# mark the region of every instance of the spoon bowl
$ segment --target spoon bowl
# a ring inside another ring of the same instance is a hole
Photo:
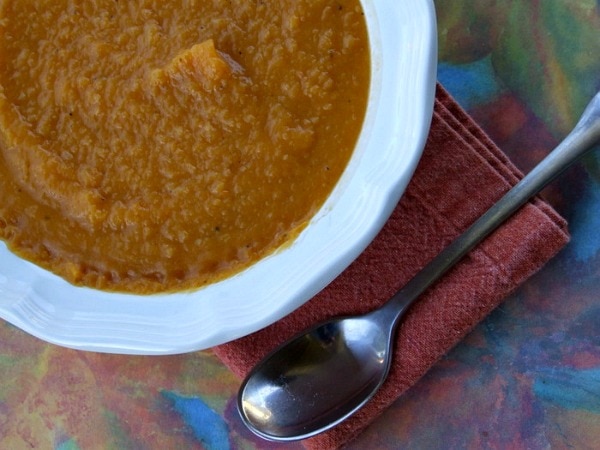
[[[318,325],[300,335],[272,353],[250,376],[241,393],[238,406],[246,422],[250,424],[256,433],[268,439],[291,440],[298,436],[308,437],[323,428],[342,421],[364,405],[380,387],[390,366],[390,333],[386,326],[366,315],[357,317],[342,318]],[[353,378],[351,383],[340,381],[349,377]],[[324,366],[328,367],[327,372],[319,369]]]
[[[431,261],[395,295],[377,310],[362,316],[335,319],[312,328],[284,344],[269,355],[252,370],[242,384],[238,398],[238,405],[243,421],[256,434],[270,440],[285,441],[307,438],[329,429],[347,418],[372,398],[387,376],[390,367],[393,341],[395,330],[409,308],[427,289],[473,248],[551,181],[600,141],[600,93],[597,93],[583,113],[577,125],[564,141],[462,234]]]

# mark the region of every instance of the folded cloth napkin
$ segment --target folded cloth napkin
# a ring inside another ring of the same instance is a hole
[[[293,313],[265,329],[214,349],[215,353],[233,372],[242,377],[267,353],[284,340],[315,323],[334,316],[366,312],[383,303],[510,188],[522,175],[442,87],[438,85],[431,129],[423,155],[415,174],[397,207],[379,235],[352,265],[319,294]],[[412,307],[398,332],[391,371],[386,382],[373,399],[353,416],[331,430],[303,442],[306,448],[320,450],[339,448],[355,437],[387,407],[395,401],[483,319],[512,291],[559,251],[569,240],[565,221],[547,204],[538,197],[526,205],[452,269]]]

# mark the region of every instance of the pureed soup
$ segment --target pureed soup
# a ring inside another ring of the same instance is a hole
[[[359,1],[285,0],[270,1],[224,0],[5,0],[0,3],[0,236],[13,251],[73,283],[105,290],[146,294],[196,288],[240,271],[289,241],[307,224],[334,188],[353,152],[365,114],[370,80],[370,55],[365,18]]]

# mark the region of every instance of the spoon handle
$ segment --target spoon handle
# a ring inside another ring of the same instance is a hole
[[[550,153],[526,176],[513,187],[496,203],[455,240],[432,260],[384,305],[374,313],[387,322],[395,325],[411,304],[429,287],[464,256],[509,217],[597,143],[600,139],[600,93],[597,93],[585,110],[576,126],[560,145]]]

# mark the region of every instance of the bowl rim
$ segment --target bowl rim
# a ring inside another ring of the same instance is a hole
[[[111,353],[146,355],[178,354],[206,349],[252,333],[280,319],[305,303],[339,275],[372,241],[390,216],[414,172],[424,148],[431,121],[435,93],[437,54],[437,36],[433,0],[414,0],[410,2],[393,2],[389,0],[361,0],[369,28],[372,78],[367,113],[357,146],[348,166],[331,195],[309,224],[293,242],[238,274],[195,291],[144,296],[106,292],[74,286],[45,270],[16,256],[0,242],[0,317],[36,337],[53,344],[81,350]]]

